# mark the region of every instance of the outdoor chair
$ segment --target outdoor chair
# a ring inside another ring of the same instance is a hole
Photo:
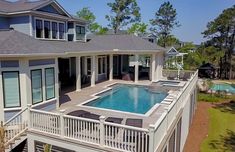
[[[114,126],[110,127],[111,128],[107,127],[105,132],[106,134],[105,135],[115,138],[115,137],[118,133],[119,132],[119,128]],[[121,124],[123,120],[123,118],[109,117],[104,121],[117,124]]]

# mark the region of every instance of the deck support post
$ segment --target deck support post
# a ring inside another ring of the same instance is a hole
[[[155,151],[154,144],[154,136],[155,126],[150,124],[149,127],[149,152],[154,152]]]
[[[63,137],[64,139],[64,134],[65,136],[64,132],[65,134],[64,121],[64,114],[65,110],[60,110],[60,124],[61,134],[60,134],[62,139]]]
[[[155,77],[156,65],[156,61],[155,57],[156,59],[156,54],[152,54],[151,59],[151,81],[154,82],[155,81]]]
[[[113,79],[113,54],[110,54],[109,59],[109,80],[112,81]]]
[[[91,87],[94,87],[95,85],[96,73],[95,75],[96,71],[96,59],[95,55],[92,55],[91,58]]]
[[[139,78],[139,60],[138,62],[139,58],[139,55],[137,54],[135,54],[135,73],[134,82],[137,83]]]
[[[81,91],[81,58],[82,57],[78,56],[76,58],[76,91]]]
[[[100,145],[102,148],[105,144],[105,128],[104,124],[105,120],[105,116],[100,116],[99,120],[100,118]]]
[[[32,106],[31,104],[27,104],[27,108],[29,108],[27,110],[28,114],[27,118],[29,119],[27,119],[28,123],[28,127],[30,130],[31,126],[31,115],[30,117],[31,113],[30,111]]]

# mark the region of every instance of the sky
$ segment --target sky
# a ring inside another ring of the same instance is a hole
[[[207,22],[211,21],[217,17],[225,9],[231,7],[235,4],[235,0],[169,0],[173,6],[177,11],[177,19],[182,26],[175,28],[172,32],[172,34],[182,41],[190,42],[194,42],[195,44],[199,44],[205,40],[201,34],[206,28]],[[112,2],[115,0],[57,0],[68,12],[72,14],[76,14],[76,12],[84,7],[88,7],[94,13],[96,17],[96,21],[100,24],[104,26],[108,26],[108,22],[105,18],[105,14],[106,15],[110,14],[110,9],[107,5],[108,2]],[[149,24],[149,20],[154,18],[155,13],[159,8],[161,4],[165,2],[165,0],[136,0],[141,10],[142,21]]]

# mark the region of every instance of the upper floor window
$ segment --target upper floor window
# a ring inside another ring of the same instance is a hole
[[[36,19],[35,22],[36,22],[35,24],[36,34],[36,38],[55,39],[59,39],[64,40],[65,38],[65,23],[60,22],[56,21],[53,21],[41,19]]]
[[[43,38],[43,27],[42,20],[38,20],[37,18],[36,23],[36,37],[39,38]]]
[[[85,35],[85,28],[86,27],[77,25],[76,28],[76,40],[83,40]]]
[[[50,29],[50,22],[48,21],[44,21],[44,34],[45,38],[51,38]]]
[[[58,29],[58,24],[56,22],[52,22],[52,39],[57,39],[58,37],[58,33],[57,35]]]
[[[64,23],[59,23],[59,39],[64,39],[65,30],[65,26]]]

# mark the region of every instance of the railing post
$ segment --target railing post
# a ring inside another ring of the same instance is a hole
[[[32,105],[31,104],[27,104],[27,112],[28,124],[28,128],[31,128],[31,109]]]
[[[155,149],[154,144],[154,138],[155,126],[151,124],[149,126],[149,152],[154,152]]]
[[[65,110],[60,110],[60,126],[61,134],[60,134],[63,139],[65,134],[64,121],[64,114]]]
[[[100,116],[99,120],[100,118],[100,146],[104,146],[105,144],[105,128],[104,124],[105,120],[105,116]]]

